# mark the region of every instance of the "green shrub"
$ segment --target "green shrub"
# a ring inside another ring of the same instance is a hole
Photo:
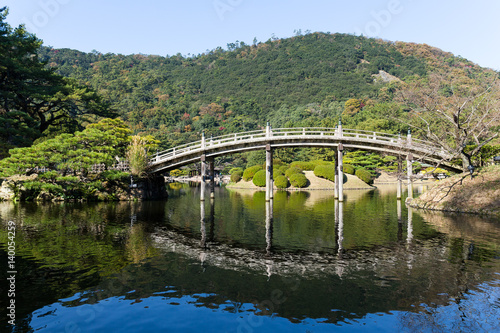
[[[445,174],[449,176],[450,176],[450,172],[441,168],[429,167],[423,170],[423,172],[427,174],[427,173],[438,174]]]
[[[115,181],[119,180],[124,181],[129,181],[130,179],[130,173],[122,171],[116,170],[108,170],[101,173],[100,176],[103,179],[111,180]]]
[[[354,175],[356,170],[353,165],[348,164],[344,164],[343,167],[343,172],[349,174]]]
[[[30,181],[23,184],[26,190],[25,197],[26,200],[32,200],[36,198],[41,192],[46,192],[58,196],[62,195],[65,192],[61,185],[58,184],[46,183],[38,181]]]
[[[174,169],[170,171],[170,176],[174,177],[178,177],[182,176],[182,171],[179,169]]]
[[[242,175],[243,173],[243,169],[240,167],[234,167],[229,170],[229,174],[231,175],[236,172],[239,171],[241,171]]]
[[[314,174],[318,177],[324,178],[333,182],[335,181],[335,166],[330,164],[331,165],[317,165],[314,170]]]
[[[302,188],[307,186],[308,181],[304,174],[302,173],[293,173],[289,178],[291,185],[297,188]]]
[[[377,170],[377,166],[372,164],[368,165],[362,166],[364,167],[362,168],[369,172],[373,176],[371,177],[375,177],[377,173],[376,168]]]
[[[417,173],[423,169],[422,165],[420,164],[422,163],[417,162],[413,162],[412,165],[412,169],[413,173]]]
[[[285,175],[284,174],[284,173],[281,169],[277,168],[273,168],[273,179],[275,179],[279,176]]]
[[[299,173],[302,173],[302,170],[300,168],[296,167],[292,167],[288,168],[285,172],[285,177],[286,175],[289,179],[291,175]]]
[[[282,160],[278,158],[274,158],[273,161],[273,166],[274,168],[278,168],[286,164],[282,161]]]
[[[58,183],[62,183],[73,184],[77,183],[80,181],[78,177],[76,176],[60,176],[56,178],[56,180]]]
[[[334,165],[334,162],[319,160],[315,160],[310,162],[317,166],[318,165]]]
[[[60,174],[56,171],[46,171],[48,172],[41,173],[38,178],[40,179],[55,180],[59,175]]]
[[[242,175],[243,180],[248,181],[250,180],[254,177],[255,173],[262,169],[262,166],[260,165],[254,165],[254,166],[247,168],[243,173],[243,177]]]
[[[232,182],[236,183],[240,181],[242,177],[243,173],[243,171],[242,170],[238,170],[234,172],[232,172],[230,177],[231,181]]]
[[[253,184],[260,187],[265,187],[266,185],[266,171],[264,170],[258,170],[253,177]]]
[[[398,170],[398,166],[396,165],[392,165],[390,166],[386,166],[380,167],[380,169],[391,173],[392,172],[397,172]]]
[[[280,174],[281,172],[284,176],[286,172],[289,167],[288,165],[283,165],[279,167]]]
[[[294,161],[296,162],[292,162],[290,166],[292,167],[296,167],[304,171],[313,171],[316,165],[312,162],[298,161]]]
[[[287,177],[283,175],[280,175],[274,179],[274,184],[277,188],[282,189],[289,187],[289,181]]]
[[[372,184],[373,180],[373,178],[371,174],[368,170],[364,169],[357,169],[355,173],[356,176],[363,181],[368,184]]]
[[[385,163],[392,163],[397,162],[397,157],[389,155],[384,157],[383,157],[382,161]]]

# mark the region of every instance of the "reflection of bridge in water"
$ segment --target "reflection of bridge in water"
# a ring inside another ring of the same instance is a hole
[[[257,251],[220,244],[214,239],[215,217],[214,200],[210,200],[208,212],[204,202],[200,203],[200,223],[201,241],[180,234],[174,231],[164,230],[159,230],[152,235],[157,247],[170,251],[184,254],[193,259],[199,260],[203,266],[210,265],[225,269],[232,269],[237,271],[249,269],[265,273],[269,276],[276,275],[300,274],[306,270],[311,273],[330,273],[341,277],[345,271],[354,271],[370,269],[377,260],[373,253],[363,260],[361,266],[359,261],[352,261],[351,255],[344,250],[344,202],[334,200],[336,243],[335,254],[329,253],[302,252],[295,253],[275,251],[273,244],[273,200],[267,201],[265,205],[265,234],[266,246],[265,251]],[[413,241],[413,215],[412,208],[408,207],[407,221],[402,220],[402,203],[398,199],[397,208],[398,228],[397,233],[399,242],[405,242],[408,250],[407,261],[409,270],[414,260],[414,250],[411,246]],[[395,252],[392,259],[386,258],[390,262],[395,263],[405,253]],[[406,238],[402,238],[405,223],[407,232]]]
[[[409,131],[406,137],[391,134],[347,129],[342,129],[342,125],[339,121],[339,126],[335,128],[286,128],[272,129],[268,124],[265,130],[237,133],[206,139],[203,134],[201,140],[176,147],[158,153],[150,160],[149,173],[158,173],[201,161],[202,189],[205,185],[205,176],[208,162],[210,173],[210,196],[213,197],[214,180],[214,158],[225,155],[254,150],[266,150],[266,200],[269,201],[273,196],[273,171],[272,158],[274,149],[290,147],[329,147],[336,150],[335,159],[336,164],[334,197],[343,202],[343,182],[338,180],[343,178],[343,164],[342,160],[344,149],[359,149],[380,152],[398,157],[399,174],[402,175],[402,159],[405,158],[407,162],[407,184],[411,196],[412,190],[412,161],[417,160],[434,164],[439,164],[445,168],[456,170],[458,169],[447,162],[452,157],[435,144],[417,139],[413,139]],[[402,179],[398,176],[398,188],[397,197],[401,198]],[[201,200],[205,200],[205,191],[201,190]]]
[[[339,316],[356,317],[365,310],[366,304],[376,304],[377,313],[381,311],[381,307],[389,311],[399,310],[414,311],[426,300],[427,304],[447,305],[451,302],[464,300],[463,285],[473,289],[481,280],[474,274],[464,274],[466,263],[449,262],[453,247],[457,240],[446,240],[440,235],[422,235],[422,224],[411,208],[406,208],[400,200],[392,208],[396,212],[397,223],[386,224],[395,237],[383,244],[376,244],[369,249],[362,246],[353,248],[350,237],[355,236],[350,227],[350,214],[351,200],[346,203],[330,199],[332,214],[327,221],[336,227],[331,229],[332,240],[330,251],[287,250],[273,244],[274,230],[279,238],[283,217],[276,212],[279,202],[277,197],[260,207],[261,214],[259,220],[265,221],[259,233],[262,242],[256,249],[253,243],[247,248],[217,239],[218,231],[226,228],[219,224],[222,211],[215,204],[219,201],[209,200],[201,203],[198,215],[200,222],[200,234],[195,238],[164,228],[158,229],[151,235],[156,248],[186,257],[201,268],[199,272],[206,280],[231,289],[238,283],[237,298],[243,303],[267,299],[256,295],[259,281],[272,291],[277,288],[285,293],[290,302],[281,307],[274,303],[274,314],[287,318],[297,318],[290,309],[292,303],[297,301],[302,312],[317,309],[317,300],[327,299],[332,304],[327,311],[314,313],[316,318],[328,318],[330,309],[349,309],[352,304],[359,305],[362,310],[345,312]],[[460,257],[470,256],[471,247],[464,244]],[[352,300],[349,304],[340,306],[336,302],[339,298]],[[263,197],[255,199],[263,204]],[[217,279],[214,272],[221,272]]]

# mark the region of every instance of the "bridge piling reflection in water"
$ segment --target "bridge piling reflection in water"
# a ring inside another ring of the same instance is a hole
[[[200,232],[201,234],[200,247],[203,251],[200,254],[200,259],[203,263],[210,248],[210,243],[217,242],[215,239],[215,200],[210,199],[210,205],[208,215],[206,213],[206,206],[204,201],[200,202]],[[345,202],[338,200],[334,200],[334,220],[335,240],[336,246],[335,251],[338,259],[344,259],[345,248],[344,247],[344,234],[345,224],[350,222],[345,220],[344,208]],[[404,242],[408,251],[410,251],[413,243],[413,209],[407,205],[406,234],[406,239],[403,238],[404,227],[403,218],[403,204],[401,200],[397,200],[396,212],[397,216],[397,238],[398,242]],[[265,201],[265,252],[266,256],[271,257],[275,250],[273,246],[274,216],[274,200]],[[408,258],[407,264],[411,268],[411,258]]]

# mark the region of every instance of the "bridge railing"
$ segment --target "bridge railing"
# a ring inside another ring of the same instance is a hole
[[[422,140],[411,138],[411,136],[404,136],[379,132],[368,131],[364,130],[331,128],[316,127],[304,128],[294,127],[292,128],[273,128],[258,130],[229,134],[208,138],[204,137],[200,140],[186,144],[174,147],[158,153],[152,158],[151,163],[154,163],[196,151],[234,143],[240,141],[260,140],[264,138],[298,137],[309,136],[348,138],[367,140],[389,143],[407,147],[417,148],[430,153],[438,153],[440,148],[436,145]]]

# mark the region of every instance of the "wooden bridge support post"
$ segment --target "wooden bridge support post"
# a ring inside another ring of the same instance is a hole
[[[335,182],[334,191],[334,199],[338,199],[339,195],[338,190],[339,177],[338,160],[338,155],[336,152],[334,157],[335,163],[335,173],[334,184]]]
[[[214,171],[214,159],[213,157],[209,159],[209,163],[210,181],[210,198],[213,199],[214,197],[215,178]]]
[[[342,258],[343,248],[344,232],[344,228],[343,207],[343,202],[339,200],[338,205],[338,213],[337,217],[338,223],[337,227],[338,229],[338,241],[337,239],[338,245],[338,254],[339,258]]]
[[[205,248],[206,246],[206,228],[205,211],[204,202],[201,202],[200,205],[200,215],[201,217],[200,222],[201,240],[200,244],[202,248]]]
[[[206,182],[205,184],[206,165],[206,155],[203,154],[201,157],[201,183],[200,196],[200,200],[203,201],[205,200],[205,190]]]
[[[266,252],[268,255],[271,254],[272,248],[273,225],[273,200],[268,201],[270,202],[266,202]]]
[[[338,198],[339,202],[343,202],[343,179],[344,175],[343,170],[343,145],[341,142],[338,146]]]
[[[413,211],[412,207],[408,206],[408,215],[407,234],[407,246],[410,246],[412,242],[413,238],[413,216],[412,218]]]
[[[407,179],[408,193],[408,198],[413,198],[413,193],[412,174],[413,174],[412,169],[412,164],[413,156],[411,153],[407,155],[407,173],[408,181]]]
[[[402,174],[402,163],[401,158],[402,157],[398,156],[398,162],[397,160],[398,166],[398,176],[397,183],[397,198],[399,201],[402,197],[402,178],[401,180]]]
[[[272,149],[270,144],[267,144],[266,147],[266,201],[269,201],[273,196],[273,170],[272,157],[273,159]]]

